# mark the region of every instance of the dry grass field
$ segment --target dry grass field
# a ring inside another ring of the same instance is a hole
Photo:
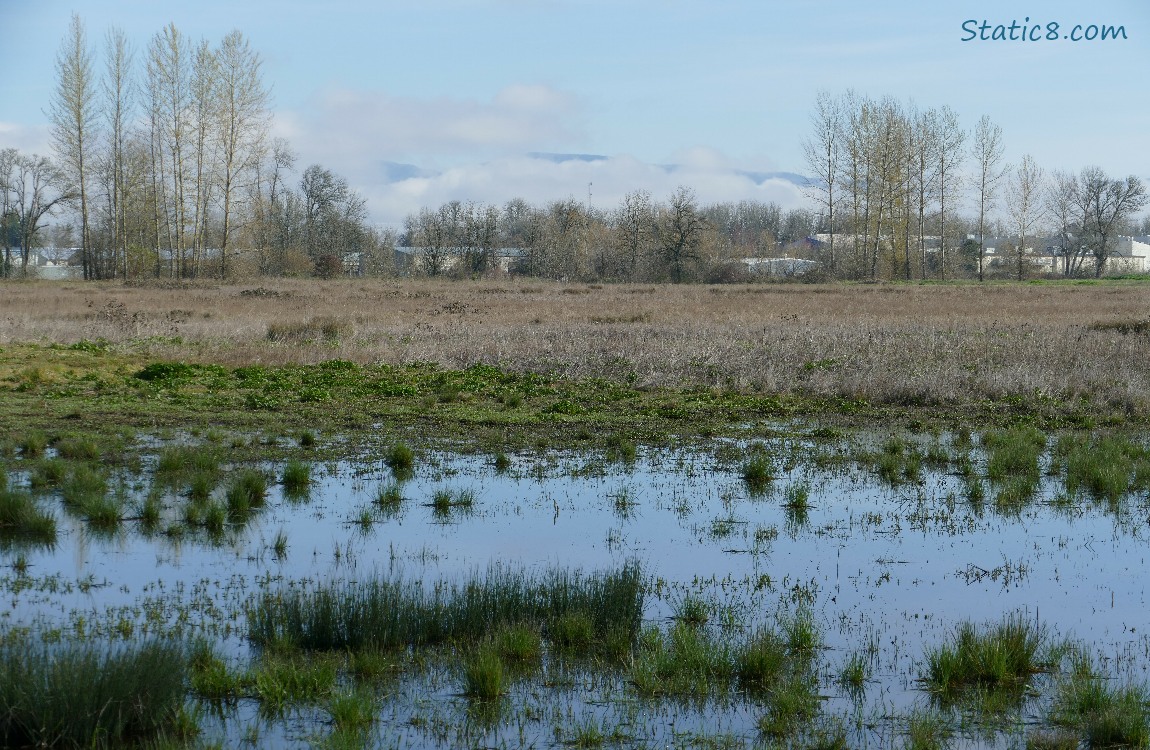
[[[66,343],[103,338],[120,348],[152,357],[235,365],[311,362],[334,358],[365,362],[433,361],[449,369],[482,363],[567,377],[598,377],[644,386],[693,387],[860,398],[876,403],[958,405],[1005,398],[1073,400],[1138,415],[1150,414],[1150,286],[1140,282],[922,285],[913,284],[825,285],[682,286],[549,284],[533,280],[460,282],[347,280],[323,281],[264,279],[244,283],[131,286],[118,283],[15,283],[0,285],[0,347],[16,343]]]

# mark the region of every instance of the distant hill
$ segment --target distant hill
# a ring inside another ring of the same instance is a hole
[[[386,183],[400,182],[409,179],[438,177],[440,172],[411,164],[383,161],[380,165],[382,180]],[[759,186],[770,180],[781,180],[799,187],[805,187],[815,184],[815,180],[796,173],[786,172],[766,172],[734,169],[731,173],[747,178]],[[588,163],[606,161],[611,157],[599,154],[572,153],[529,152],[524,155],[531,159],[535,159],[555,164],[570,162],[581,162]],[[683,165],[673,164],[655,165],[669,173],[684,169]]]

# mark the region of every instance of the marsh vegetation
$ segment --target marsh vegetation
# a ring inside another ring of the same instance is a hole
[[[226,349],[213,335],[5,344],[0,357],[0,584],[11,605],[0,612],[6,745],[256,747],[1117,747],[1150,743],[1142,561],[1150,502],[1150,457],[1139,400],[1102,392],[1004,390],[912,399],[849,391],[863,369],[877,389],[887,363],[856,358],[848,368],[835,365],[852,338],[810,360],[805,384],[780,389],[721,382],[738,362],[691,365],[673,377],[638,348],[632,336],[655,336],[674,360],[679,311],[618,325],[614,364],[537,368],[512,345],[495,364],[456,346],[484,328],[463,315],[425,329],[440,354],[417,363],[383,321],[385,303],[323,345],[236,340]],[[851,302],[879,341],[897,325],[879,310],[915,288],[815,291]],[[764,331],[790,336],[794,320],[768,321],[777,289],[760,294],[765,307],[728,330],[765,352]],[[1019,287],[1021,293],[1098,294],[1114,315],[1129,315],[1138,287]],[[834,316],[795,294],[807,346],[830,346]],[[476,297],[502,300],[499,315],[538,315],[548,293],[508,288]],[[1107,357],[1131,357],[1122,389],[1139,385],[1142,338],[1112,331]],[[92,693],[109,710],[93,714],[67,686],[85,684],[92,669],[117,677]],[[576,337],[585,292],[539,325]],[[934,331],[933,367],[950,367],[946,335],[925,311],[920,324]],[[433,285],[402,288],[387,304],[431,305]],[[657,294],[621,287],[602,291],[600,307]],[[987,367],[1006,366],[1021,338],[984,351]],[[188,287],[173,294],[230,295],[225,287]],[[122,287],[142,301],[162,290]],[[946,296],[996,293],[948,286]],[[658,294],[735,294],[697,289]]]

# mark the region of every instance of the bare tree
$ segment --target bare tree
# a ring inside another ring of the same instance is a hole
[[[843,122],[843,104],[828,93],[824,91],[819,93],[812,116],[813,135],[803,143],[805,161],[817,179],[807,190],[825,212],[829,236],[827,259],[828,272],[833,275],[837,268],[835,252],[835,210],[841,198],[837,190],[840,178],[840,163],[842,158]]]
[[[1084,241],[1083,230],[1085,219],[1083,204],[1079,197],[1079,186],[1077,177],[1071,173],[1053,172],[1044,196],[1045,208],[1055,227],[1057,239],[1056,249],[1062,265],[1061,271],[1063,275],[1069,277],[1078,275],[1088,252]]]
[[[13,267],[12,248],[17,244],[18,224],[12,198],[12,191],[19,152],[14,148],[0,149],[0,245],[3,249],[3,255],[0,259],[0,277],[9,277]]]
[[[188,204],[189,193],[194,193],[189,164],[193,147],[190,141],[192,134],[191,61],[187,40],[172,23],[152,38],[147,62],[150,129],[152,138],[152,163],[151,168],[156,199],[156,234],[162,237],[170,258],[170,274],[183,277],[190,272],[190,263],[186,253],[193,216]],[[162,260],[157,257],[157,271]]]
[[[57,167],[46,157],[35,155],[20,155],[15,158],[14,173],[9,185],[11,208],[15,215],[21,252],[21,274],[26,276],[32,250],[36,244],[43,219],[60,207],[78,198],[78,193],[73,188],[65,173]]]
[[[129,167],[128,146],[131,125],[134,119],[135,87],[132,71],[134,53],[124,32],[116,27],[108,31],[105,40],[104,112],[108,129],[108,141],[103,160],[102,170],[104,178],[107,212],[106,220],[112,256],[109,270],[111,275],[122,269],[124,277],[128,276],[128,210],[132,195],[142,186],[133,181]]]
[[[219,117],[217,113],[219,106],[217,94],[217,63],[215,55],[206,41],[202,41],[195,47],[192,58],[190,124],[193,147],[191,156],[193,175],[192,191],[191,244],[191,264],[187,275],[196,276],[200,274],[209,240],[209,228],[210,208],[214,197]]]
[[[1044,174],[1031,155],[1027,154],[1009,178],[1006,193],[1006,205],[1018,240],[1015,248],[1016,258],[1016,274],[1019,281],[1023,280],[1025,272],[1026,237],[1034,230],[1036,224],[1042,219],[1043,209],[1041,201],[1043,190]]]
[[[1107,263],[1113,252],[1113,245],[1120,227],[1147,204],[1147,192],[1140,179],[1132,175],[1124,179],[1111,180],[1100,167],[1092,166],[1083,169],[1079,180],[1078,201],[1083,213],[1083,231],[1095,260],[1095,276],[1100,277],[1104,271]]]
[[[493,274],[499,271],[497,252],[499,248],[500,232],[500,211],[497,206],[486,204],[468,204],[464,217],[464,231],[466,238],[468,267],[469,273],[482,274]]]
[[[92,55],[79,14],[73,13],[68,34],[62,43],[56,59],[57,86],[49,111],[54,146],[63,170],[78,192],[81,224],[81,250],[85,279],[99,277],[100,270],[93,261],[89,214],[88,185],[98,117]]]
[[[223,39],[215,56],[217,61],[221,151],[219,181],[219,198],[222,211],[222,226],[219,246],[221,275],[227,275],[230,242],[236,223],[238,198],[244,194],[243,188],[251,180],[257,179],[258,165],[263,156],[270,117],[268,106],[269,95],[262,82],[260,58],[239,31],[233,31]]]
[[[693,266],[699,262],[705,233],[710,227],[699,211],[693,191],[681,185],[671,196],[668,204],[659,211],[656,226],[657,248],[673,283],[686,281]]]
[[[625,195],[619,208],[611,214],[609,220],[611,232],[610,243],[616,262],[618,278],[633,280],[643,272],[653,253],[653,245],[655,230],[655,213],[649,192],[639,190]]]
[[[956,113],[948,107],[943,107],[938,113],[936,137],[937,155],[937,180],[939,215],[939,233],[938,266],[941,277],[945,279],[948,253],[947,240],[948,217],[947,208],[952,207],[956,196],[961,195],[961,174],[960,170],[965,151],[964,147],[966,134],[960,125]]]
[[[450,244],[450,231],[442,220],[441,212],[425,207],[416,215],[405,218],[405,233],[408,243],[416,250],[418,269],[428,276],[440,276],[447,270]]]
[[[912,124],[911,155],[912,175],[911,179],[912,195],[917,210],[916,233],[919,245],[918,249],[921,278],[927,278],[929,268],[926,235],[926,220],[928,208],[936,199],[939,179],[938,161],[940,128],[940,117],[938,111],[933,109],[915,114]]]
[[[972,145],[974,159],[976,164],[975,187],[977,191],[979,244],[978,263],[978,275],[980,281],[984,280],[985,262],[985,236],[988,213],[994,208],[999,183],[1007,170],[1007,166],[1000,166],[1004,150],[1002,140],[1001,127],[993,123],[988,116],[984,115],[977,124]]]

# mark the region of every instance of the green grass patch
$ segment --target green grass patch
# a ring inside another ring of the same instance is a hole
[[[311,483],[311,477],[310,466],[304,462],[292,460],[285,465],[281,475],[281,483],[286,493],[299,495],[306,493]]]
[[[90,644],[48,647],[21,644],[0,649],[0,744],[6,747],[120,747],[153,738],[174,728],[185,700],[186,654],[182,646],[161,642],[149,642],[130,647],[110,648]]]
[[[42,544],[51,544],[55,541],[57,530],[55,517],[50,513],[40,508],[36,498],[27,492],[9,488],[4,477],[0,477],[0,540]]]
[[[981,443],[987,455],[987,477],[993,482],[1000,482],[1010,478],[1024,477],[1037,481],[1039,474],[1039,460],[1046,447],[1046,435],[1034,426],[1024,426],[998,430],[992,430],[982,434]]]
[[[927,687],[945,703],[954,702],[976,688],[1004,693],[1010,699],[1020,699],[1027,682],[1033,674],[1050,670],[1050,646],[1044,628],[1018,614],[1012,614],[996,625],[977,626],[968,622],[959,624],[951,642],[931,650],[927,656],[927,670],[924,677]]]
[[[464,694],[470,698],[481,700],[496,700],[502,696],[506,690],[506,681],[503,661],[497,652],[490,648],[481,648],[467,659],[463,669]]]
[[[632,639],[638,631],[644,596],[638,566],[628,565],[614,571],[596,574],[559,570],[535,575],[497,568],[457,585],[442,583],[426,589],[420,581],[375,578],[360,582],[334,582],[305,589],[296,587],[264,595],[248,612],[248,635],[255,644],[288,643],[307,650],[388,649],[429,646],[449,642],[478,643],[501,627],[523,624],[546,631],[544,626],[570,616],[587,617],[596,644],[609,642],[612,634],[620,631]]]

